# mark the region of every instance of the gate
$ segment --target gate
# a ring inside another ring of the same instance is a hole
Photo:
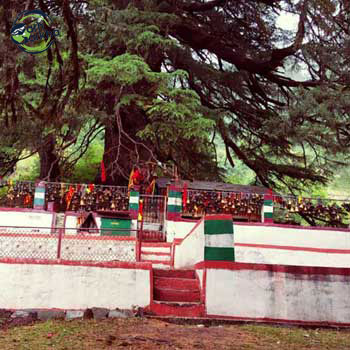
[[[166,207],[166,197],[159,195],[149,195],[142,194],[140,197],[140,205],[142,205],[142,219],[139,223],[140,233],[139,238],[143,241],[148,241],[159,242],[166,241],[165,227]]]

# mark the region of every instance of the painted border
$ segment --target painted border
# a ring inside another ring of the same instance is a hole
[[[134,242],[137,240],[136,237],[124,236],[93,236],[71,235],[63,235],[62,238],[64,240],[94,240],[101,241],[99,240],[118,241],[130,241]],[[58,239],[58,235],[54,234],[35,234],[27,233],[29,234],[21,233],[10,233],[6,232],[2,233],[0,230],[0,237],[11,237],[15,238],[18,237],[41,238],[49,238]]]
[[[52,215],[52,213],[53,212],[42,209],[24,208],[5,207],[4,207],[0,207],[0,212],[8,211],[11,212],[23,212],[40,213],[45,213],[49,215]]]
[[[321,267],[311,266],[274,265],[262,264],[245,263],[241,263],[226,261],[202,261],[194,266],[195,269],[213,269],[236,270],[244,270],[265,271],[286,273],[290,274],[305,275],[327,275],[350,276],[350,268]]]
[[[253,318],[237,316],[226,316],[210,314],[206,313],[206,317],[212,319],[224,320],[241,322],[245,322],[250,321],[250,322],[269,323],[278,324],[301,325],[305,326],[326,327],[350,327],[350,323],[342,323],[323,321],[312,321],[292,320],[284,319],[262,318]]]
[[[234,246],[237,247],[249,247],[267,249],[289,250],[294,251],[299,251],[314,252],[321,253],[340,254],[350,254],[350,249],[331,249],[323,248],[303,247],[291,246],[269,245],[261,244],[239,243],[235,243]]]
[[[337,228],[333,227],[315,226],[308,226],[290,225],[286,225],[273,223],[269,223],[249,222],[238,222],[234,221],[233,223],[234,225],[249,226],[256,226],[269,227],[290,228],[302,230],[315,230],[334,231],[338,231],[350,233],[350,228]]]
[[[143,262],[123,262],[119,261],[107,262],[96,262],[96,263],[89,261],[74,261],[58,259],[54,260],[40,259],[27,259],[1,258],[0,263],[5,264],[16,264],[39,265],[51,265],[74,266],[82,266],[91,267],[110,268],[131,269],[148,270],[152,270],[152,264]]]
[[[173,241],[174,245],[179,245],[195,231],[204,220],[205,219],[203,216],[203,218],[196,222],[195,226],[191,229],[189,233],[187,234],[182,238],[175,238]]]

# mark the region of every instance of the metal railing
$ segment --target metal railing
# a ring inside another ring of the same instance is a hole
[[[11,226],[0,226],[0,259],[8,258],[25,259],[37,259],[54,260],[58,259],[74,261],[93,261],[97,262],[108,261],[126,261],[131,262],[136,261],[137,254],[136,239],[137,234],[136,230],[116,229],[108,229],[108,235],[104,230],[91,228],[84,229],[72,228],[27,227]],[[119,232],[124,234],[127,231],[134,236],[118,236]]]
[[[300,225],[324,226],[350,228],[350,201],[343,199],[319,198],[312,197],[280,196],[273,196],[274,210],[274,218],[275,222]]]
[[[61,183],[57,182],[43,182],[46,188],[45,197],[45,209],[57,211],[78,211],[82,210],[91,211],[97,211],[101,210],[108,211],[127,211],[129,206],[128,188],[125,186],[115,186],[87,184]],[[0,181],[0,206],[12,208],[33,208],[35,188],[35,182],[29,181]]]
[[[187,216],[197,218],[207,214],[231,214],[236,219],[245,219],[251,221],[259,221],[261,217],[261,212],[264,198],[262,194],[244,192],[224,191],[191,190],[190,190],[187,193],[187,198],[186,203],[183,209],[183,216]]]

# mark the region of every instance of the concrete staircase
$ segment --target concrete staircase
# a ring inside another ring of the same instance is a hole
[[[204,313],[204,305],[201,301],[201,293],[199,281],[197,278],[194,270],[175,270],[153,269],[153,302],[150,307],[150,310],[153,315],[162,316],[195,317],[201,317]]]
[[[152,263],[152,266],[158,268],[169,269],[171,266],[171,243],[167,243],[163,242],[162,243],[152,242],[141,242],[141,255],[140,257],[142,262],[148,262]]]

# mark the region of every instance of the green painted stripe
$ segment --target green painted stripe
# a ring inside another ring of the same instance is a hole
[[[204,233],[207,234],[233,234],[233,222],[230,220],[206,220],[204,224]]]
[[[129,203],[129,209],[134,210],[138,210],[139,206],[139,204],[137,203]]]
[[[44,199],[39,198],[35,198],[34,201],[34,205],[40,205],[40,206],[44,205],[45,202]]]
[[[182,206],[174,205],[168,205],[167,210],[168,208],[168,212],[182,212]]]
[[[169,191],[169,193],[168,197],[182,198],[182,193],[180,192],[173,191]]]
[[[235,261],[234,251],[234,247],[230,248],[208,247],[205,247],[204,255],[204,259],[207,260],[227,261]]]
[[[264,200],[264,205],[271,206],[273,206],[273,200]]]
[[[38,193],[38,192],[41,193],[45,193],[46,189],[45,187],[36,187],[35,192]]]
[[[266,213],[265,211],[264,216],[264,218],[273,218],[273,213]]]
[[[134,191],[130,191],[130,196],[133,197],[139,197],[139,192]]]

